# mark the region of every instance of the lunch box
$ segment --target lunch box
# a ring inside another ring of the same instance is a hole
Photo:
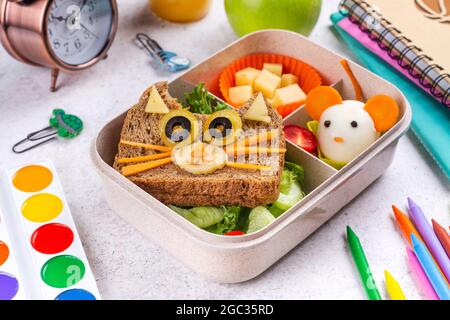
[[[262,230],[244,236],[232,237],[213,234],[199,228],[174,212],[112,168],[122,126],[126,113],[121,114],[102,128],[92,145],[91,156],[103,181],[105,197],[109,205],[118,215],[200,275],[215,282],[232,283],[242,282],[258,276],[310,235],[373,182],[384,172],[392,161],[399,138],[407,131],[411,121],[411,109],[403,94],[393,85],[355,63],[349,62],[350,67],[361,85],[366,99],[376,94],[387,94],[396,100],[401,110],[398,123],[352,161],[340,170],[335,169],[316,157],[287,141],[286,160],[305,166],[304,190],[307,195],[294,206]],[[294,57],[311,65],[322,75],[324,85],[333,85],[345,99],[354,99],[354,92],[349,78],[339,63],[342,57],[302,36],[289,31],[265,30],[243,37],[199,64],[169,84],[169,90],[174,97],[182,97],[183,86],[179,83],[189,83],[193,85],[203,81],[212,93],[220,96],[218,82],[222,69],[237,59],[254,53],[272,53]],[[301,107],[284,119],[284,123],[305,126],[310,119],[304,108]]]

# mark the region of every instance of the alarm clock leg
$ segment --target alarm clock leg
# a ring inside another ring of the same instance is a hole
[[[55,92],[56,90],[56,86],[59,73],[59,69],[53,68],[51,70],[51,81],[50,90],[51,92]]]

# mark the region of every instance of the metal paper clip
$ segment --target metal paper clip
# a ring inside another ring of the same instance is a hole
[[[41,145],[51,141],[58,137],[71,139],[74,138],[80,134],[83,128],[83,122],[76,115],[66,114],[64,110],[60,109],[55,109],[52,114],[53,116],[49,121],[49,126],[29,134],[23,139],[18,142],[11,148],[14,153],[20,154],[33,149]],[[21,149],[19,147],[28,142],[35,142],[37,141],[41,141],[28,147]]]
[[[170,51],[165,50],[159,45],[157,41],[151,38],[147,34],[141,33],[136,34],[136,40],[139,47],[144,50],[155,60],[163,67],[171,72],[175,72],[187,69],[191,65],[191,61],[187,58],[179,56],[175,53]]]
[[[53,140],[56,139],[57,132],[50,126],[47,127],[42,129],[31,133],[27,135],[24,139],[18,142],[12,147],[12,151],[15,153],[20,154],[35,148],[43,144]],[[47,138],[49,138],[24,149],[18,149],[18,147],[27,142],[33,142],[41,140]],[[52,131],[51,133],[44,134],[44,133]]]

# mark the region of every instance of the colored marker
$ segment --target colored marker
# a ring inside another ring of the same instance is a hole
[[[377,288],[367,260],[364,252],[362,246],[358,237],[348,225],[347,227],[347,240],[349,245],[356,265],[361,278],[362,283],[367,295],[370,300],[381,300],[381,296]]]
[[[396,206],[392,205],[392,207],[396,221],[401,231],[404,238],[409,244],[412,247],[410,235],[412,232],[418,239],[422,240],[422,239],[415,227],[406,214],[399,210]]]
[[[411,234],[411,239],[413,246],[414,252],[417,258],[426,274],[436,293],[441,300],[450,300],[450,291],[444,278],[439,271],[438,267],[435,264],[430,253],[428,251],[422,241],[418,240],[414,234]]]
[[[437,222],[433,219],[432,218],[432,223],[434,231],[440,242],[446,252],[448,257],[450,258],[450,237],[444,228]]]
[[[406,250],[409,264],[412,271],[415,276],[418,283],[425,296],[429,300],[440,300],[433,288],[417,258],[414,253],[411,249],[407,247]]]
[[[423,239],[426,245],[442,271],[447,279],[447,281],[450,281],[450,260],[428,222],[420,207],[415,204],[412,199],[408,198],[409,210],[410,216],[412,221],[416,227]]]
[[[406,300],[406,298],[399,284],[391,274],[386,270],[385,271],[385,276],[386,288],[391,300]]]

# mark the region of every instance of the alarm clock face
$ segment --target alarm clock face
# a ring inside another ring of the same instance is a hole
[[[108,42],[109,36],[112,30],[113,16],[113,9],[110,0],[53,0],[47,12],[47,34],[50,47],[56,57],[66,64],[75,66],[85,64],[98,56],[103,50]]]

